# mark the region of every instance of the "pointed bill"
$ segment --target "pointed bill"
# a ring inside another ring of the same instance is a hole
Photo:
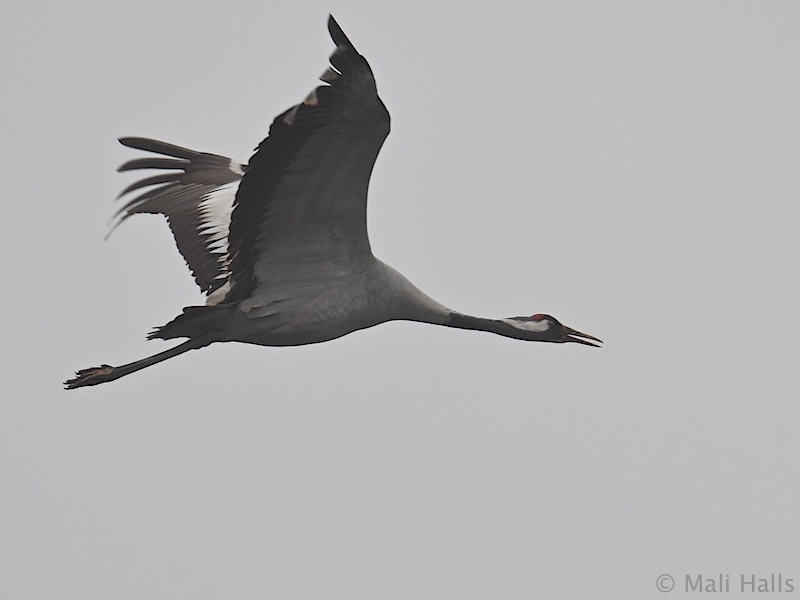
[[[572,342],[595,347],[600,347],[599,344],[593,343],[591,340],[595,342],[604,343],[598,338],[578,331],[565,326],[563,326],[562,337],[561,342]]]

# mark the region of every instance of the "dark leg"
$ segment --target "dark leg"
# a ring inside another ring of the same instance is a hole
[[[201,348],[209,344],[213,341],[204,337],[189,340],[177,346],[165,351],[137,361],[116,367],[105,365],[81,370],[76,373],[76,377],[68,380],[64,383],[66,389],[73,389],[86,386],[90,386],[111,381],[158,363],[193,349]]]

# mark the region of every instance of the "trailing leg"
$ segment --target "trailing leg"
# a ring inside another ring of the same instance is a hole
[[[112,381],[186,352],[190,350],[201,348],[208,345],[214,341],[210,336],[202,336],[187,341],[170,349],[137,361],[116,367],[108,365],[103,365],[78,371],[75,377],[64,382],[65,389],[73,389],[86,386],[90,386]]]

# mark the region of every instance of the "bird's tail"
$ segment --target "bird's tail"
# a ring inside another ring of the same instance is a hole
[[[165,340],[184,337],[191,338],[210,335],[219,339],[216,334],[222,334],[235,307],[232,305],[220,304],[205,306],[193,306],[185,307],[182,313],[165,325],[157,328],[147,336],[149,340],[156,339],[161,339]]]

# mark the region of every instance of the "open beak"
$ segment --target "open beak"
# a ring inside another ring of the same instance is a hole
[[[592,340],[596,342],[603,343],[600,339],[595,337],[575,330],[565,326],[562,326],[562,337],[559,341],[563,343],[568,342],[573,342],[594,347],[600,347],[599,345],[587,340]],[[585,338],[587,339],[580,339]]]

